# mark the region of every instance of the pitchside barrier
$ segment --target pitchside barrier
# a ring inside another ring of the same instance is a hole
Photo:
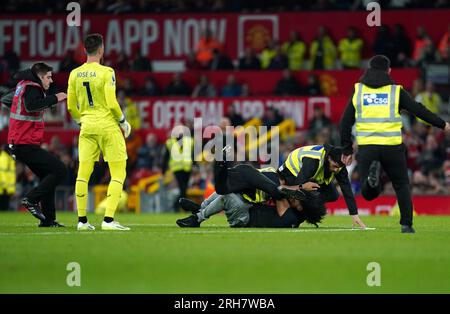
[[[167,185],[171,179],[166,180],[165,183],[161,182],[162,178],[159,174],[158,176],[153,178],[154,182],[144,186],[139,187],[133,187],[127,195],[127,201],[125,206],[120,211],[126,212],[143,213],[155,213],[172,212],[173,202],[178,194],[178,188],[168,188]],[[450,195],[413,195],[413,201],[415,214],[420,215],[450,215]],[[357,194],[356,199],[360,215],[399,215],[398,206],[396,197],[392,195],[383,195],[372,201],[367,201],[361,196]],[[68,211],[76,211],[76,207],[74,195],[74,189],[71,187],[57,187],[56,192],[56,206],[59,210]],[[90,189],[89,194],[88,212],[94,212],[98,206],[106,196],[107,185],[99,185]],[[344,200],[341,196],[336,202],[327,203],[328,213],[332,215],[348,215],[348,211]],[[188,189],[187,194],[188,197],[199,204],[204,198],[205,190],[199,189]],[[18,198],[16,197],[12,199],[12,208],[20,209]],[[158,186],[154,186],[154,184],[162,185],[162,189]]]
[[[256,119],[262,119],[268,108],[276,108],[283,117],[294,120],[295,130],[304,130],[308,128],[309,121],[313,118],[315,107],[322,107],[325,113],[334,123],[338,122],[348,102],[348,96],[324,97],[290,97],[269,96],[265,97],[220,97],[195,99],[186,97],[132,97],[137,114],[133,117],[133,121],[140,127],[132,130],[143,139],[149,133],[155,134],[160,142],[164,142],[173,126],[178,123],[199,118],[203,128],[213,125],[219,125],[221,120],[227,113],[228,108],[232,105],[245,121]],[[66,106],[62,103],[58,110],[62,110],[58,116],[60,120],[46,121],[46,130],[44,136],[44,143],[49,143],[53,137],[57,136],[62,144],[69,146],[73,144],[73,137],[77,136],[79,127],[73,123],[66,110]],[[0,142],[7,142],[7,126],[0,131]],[[5,112],[0,115],[10,114]]]

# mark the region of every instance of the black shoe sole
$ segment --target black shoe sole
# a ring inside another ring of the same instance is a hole
[[[55,225],[57,224],[53,224],[47,225],[48,224],[41,225],[43,224],[39,224],[38,227],[49,228],[62,228],[66,226],[59,224]]]
[[[368,185],[373,188],[374,188],[379,186],[380,179],[381,163],[378,161],[373,161],[370,166],[368,176]],[[372,185],[370,179],[373,179],[374,183]]]
[[[26,206],[27,205],[22,203],[21,205],[25,208],[36,218],[40,220],[44,220],[46,219],[45,215],[43,215],[40,211],[35,209],[31,209]]]
[[[176,221],[176,223],[179,227],[186,228],[197,228],[201,226],[199,225],[195,225],[195,226],[188,224],[185,223],[181,220],[183,219],[180,219]]]
[[[180,206],[185,210],[190,212],[193,214],[199,213],[201,206],[194,202],[190,200],[185,198],[181,198],[179,201]]]

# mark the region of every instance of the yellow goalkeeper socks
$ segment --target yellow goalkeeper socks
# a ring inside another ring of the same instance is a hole
[[[117,208],[122,191],[124,181],[126,177],[126,161],[121,161],[117,162],[108,162],[111,175],[111,180],[107,192],[107,199],[106,204],[105,217],[114,218],[114,215]]]
[[[77,179],[75,187],[76,201],[77,207],[78,217],[86,217],[87,199],[88,189],[88,185],[87,181],[81,179]]]
[[[75,188],[76,201],[77,207],[78,217],[86,217],[87,202],[88,192],[88,184],[90,176],[93,170],[94,162],[79,162],[79,168]]]

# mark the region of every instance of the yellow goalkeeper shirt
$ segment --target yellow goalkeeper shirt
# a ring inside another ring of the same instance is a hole
[[[85,63],[79,67],[71,71],[68,84],[67,103],[69,112],[74,120],[82,125],[82,130],[117,127],[119,121],[122,117],[122,112],[116,98],[116,83],[115,74],[113,69],[95,62]]]

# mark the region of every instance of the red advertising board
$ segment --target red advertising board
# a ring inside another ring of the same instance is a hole
[[[144,98],[134,97],[140,115],[143,129],[154,130],[169,130],[174,124],[188,120],[192,121],[196,118],[200,118],[204,127],[210,125],[218,125],[221,119],[226,113],[229,106],[234,106],[246,121],[255,118],[262,118],[266,110],[270,107],[276,108],[283,116],[294,120],[298,129],[304,129],[308,127],[308,122],[312,117],[314,106],[320,106],[324,108],[326,114],[331,117],[334,122],[338,122],[344,110],[348,100],[348,97],[251,97],[225,98],[223,97],[198,99],[186,98]]]
[[[178,97],[174,98],[166,97],[132,97],[136,105],[140,116],[142,132],[152,132],[158,135],[161,140],[165,138],[172,127],[177,123],[199,118],[203,127],[211,125],[218,125],[222,117],[226,115],[229,106],[234,106],[246,121],[255,118],[262,118],[267,108],[272,107],[278,109],[283,116],[294,120],[297,129],[304,129],[308,127],[308,122],[312,117],[314,106],[322,106],[327,114],[337,124],[348,102],[348,97],[232,97],[198,98]],[[47,132],[55,130],[56,125],[63,142],[71,143],[71,135],[63,136],[63,125],[69,123],[71,118],[66,110],[66,105],[62,103],[58,105],[61,113],[65,117],[65,121],[48,123]],[[1,142],[6,142],[6,129],[0,135]],[[46,135],[46,139],[50,140],[50,136]]]
[[[450,215],[450,196],[442,195],[418,195],[413,197],[414,210],[418,215]],[[383,195],[372,201],[367,201],[361,196],[357,196],[356,199],[360,215],[386,215],[390,214],[393,207],[397,205],[397,200],[395,196],[385,196]],[[329,213],[337,215],[348,215],[347,207],[343,198],[341,197],[335,202],[327,203],[327,206]],[[398,209],[393,211],[398,213]]]
[[[53,59],[60,59],[67,50],[76,48],[83,34],[90,32],[98,32],[104,35],[107,55],[113,55],[123,51],[130,55],[139,48],[144,55],[156,60],[181,59],[194,50],[203,29],[210,28],[216,38],[222,42],[226,53],[233,58],[239,56],[245,47],[249,46],[259,50],[272,38],[286,41],[291,30],[299,31],[303,39],[309,44],[316,35],[318,27],[322,25],[328,28],[335,42],[346,35],[348,26],[357,26],[365,44],[364,53],[369,56],[378,28],[367,26],[366,19],[369,12],[360,12],[324,12],[257,14],[150,14],[102,15],[81,14],[81,27],[67,26],[65,15],[16,15],[12,16],[0,15],[0,55],[9,50],[17,51],[22,60]],[[397,23],[403,24],[412,40],[418,25],[423,25],[435,43],[441,38],[447,29],[450,10],[411,10],[393,11],[383,10],[380,22],[391,26]]]

